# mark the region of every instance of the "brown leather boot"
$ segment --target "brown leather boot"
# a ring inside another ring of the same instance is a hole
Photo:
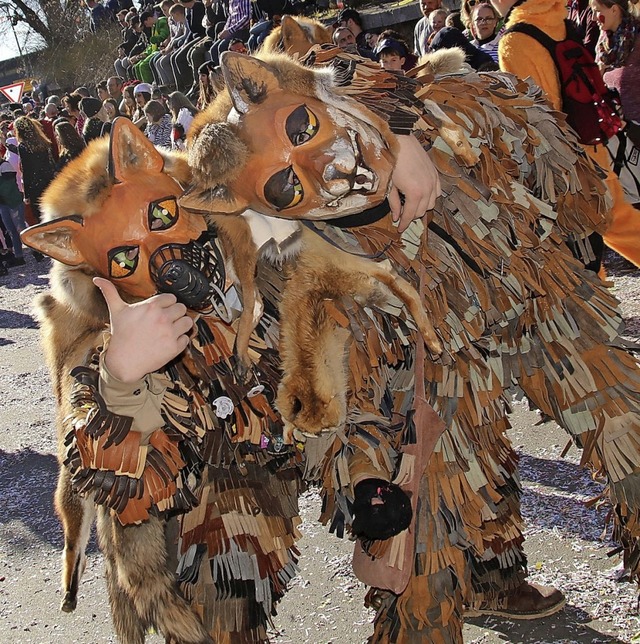
[[[525,581],[518,587],[510,591],[504,596],[499,599],[495,607],[490,608],[489,602],[480,602],[476,605],[469,606],[465,612],[465,617],[475,617],[483,615],[493,615],[518,620],[531,620],[549,616],[561,610],[565,605],[566,599],[560,591],[552,587],[547,587]]]

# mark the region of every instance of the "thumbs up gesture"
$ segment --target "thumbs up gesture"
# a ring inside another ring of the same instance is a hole
[[[122,300],[115,286],[108,280],[97,277],[92,281],[101,291],[109,310],[112,336],[104,358],[106,367],[113,376],[123,382],[132,383],[161,368],[183,351],[189,343],[188,333],[193,328],[193,320],[187,316],[187,308],[178,302],[173,294],[160,294],[134,304],[128,304]]]

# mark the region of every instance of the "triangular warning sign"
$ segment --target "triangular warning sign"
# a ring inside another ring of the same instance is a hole
[[[0,87],[0,91],[12,102],[20,102],[24,88],[26,82],[23,81],[2,87]]]

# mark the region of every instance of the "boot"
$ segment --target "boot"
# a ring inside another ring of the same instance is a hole
[[[547,587],[525,581],[518,587],[510,591],[499,599],[494,608],[487,602],[481,602],[476,605],[469,606],[465,612],[465,617],[475,617],[485,615],[500,616],[517,620],[531,620],[549,616],[561,610],[565,605],[566,599],[560,591],[552,587]]]

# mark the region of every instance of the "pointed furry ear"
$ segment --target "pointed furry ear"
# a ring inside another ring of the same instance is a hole
[[[212,189],[198,190],[193,188],[189,189],[177,200],[180,207],[186,210],[200,214],[239,214],[248,208],[248,202],[231,196],[224,187],[217,187]]]
[[[24,244],[67,265],[76,266],[84,263],[85,259],[75,243],[74,238],[75,233],[83,228],[83,219],[79,216],[70,216],[35,225],[27,228],[20,235],[21,239]]]
[[[288,51],[289,47],[294,43],[305,42],[311,44],[311,40],[308,34],[296,20],[292,16],[284,15],[281,20],[281,35],[284,51]]]
[[[110,136],[109,157],[109,176],[118,182],[135,179],[135,175],[141,171],[145,171],[158,173],[162,172],[164,164],[163,158],[153,145],[139,129],[130,121],[122,116],[115,119],[112,125]]]
[[[279,80],[267,64],[251,56],[228,51],[221,55],[220,62],[224,78],[234,106],[237,112],[245,114],[249,111],[251,104],[261,104],[267,97],[268,93],[280,88]]]

